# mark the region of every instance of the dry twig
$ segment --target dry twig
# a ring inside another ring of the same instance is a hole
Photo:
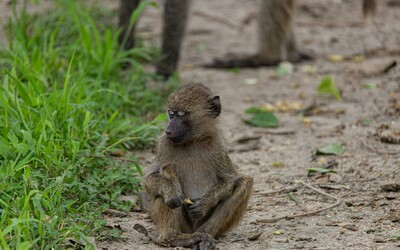
[[[286,187],[272,191],[266,192],[258,192],[253,194],[258,195],[266,196],[276,194],[283,192],[291,192],[296,190],[300,187],[298,186],[289,186],[287,187]]]
[[[300,180],[295,182],[299,183],[302,184],[302,185],[311,189],[323,195],[336,200],[337,201],[333,204],[327,207],[312,211],[304,213],[292,215],[289,215],[278,217],[266,219],[261,219],[254,221],[257,223],[270,223],[285,219],[288,220],[296,218],[308,216],[317,214],[321,212],[335,207],[339,205],[342,201],[341,199],[337,197],[327,193],[308,184],[303,181]]]
[[[288,135],[295,134],[295,132],[294,130],[286,129],[266,129],[262,130],[258,130],[253,133],[259,134],[263,134],[280,135]]]

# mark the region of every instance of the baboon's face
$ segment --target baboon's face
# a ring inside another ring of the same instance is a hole
[[[221,106],[219,96],[213,96],[209,89],[199,84],[195,84],[184,87],[176,91],[169,96],[166,106],[169,119],[169,124],[165,132],[168,139],[175,144],[184,144],[190,141],[207,137],[212,135],[211,131],[216,129],[215,126],[214,118],[218,117],[221,111]]]
[[[189,118],[190,114],[187,112],[180,110],[173,110],[169,109],[168,112],[169,120],[169,124],[165,132],[167,136],[170,141],[176,144],[179,144],[184,143],[190,139],[192,133]]]

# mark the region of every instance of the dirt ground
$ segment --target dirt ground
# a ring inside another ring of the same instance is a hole
[[[233,161],[237,164],[243,174],[253,176],[255,180],[254,193],[249,203],[247,214],[240,226],[219,241],[218,249],[400,249],[400,192],[386,192],[384,186],[388,183],[400,184],[400,144],[383,144],[375,134],[381,124],[388,124],[397,129],[399,125],[400,66],[396,67],[384,74],[383,69],[396,59],[399,63],[400,47],[400,7],[392,5],[390,1],[380,1],[377,16],[372,22],[362,22],[361,1],[300,1],[295,23],[297,39],[302,50],[315,56],[315,61],[295,65],[293,75],[277,77],[274,68],[243,69],[235,73],[229,71],[203,69],[201,65],[228,53],[250,53],[255,51],[257,42],[255,18],[248,24],[242,24],[257,11],[257,1],[226,0],[222,1],[194,1],[183,49],[180,70],[183,82],[202,82],[221,96],[223,111],[221,121]],[[243,123],[244,110],[254,105],[274,104],[278,101],[300,102],[307,106],[314,103],[321,111],[305,119],[293,112],[276,114],[280,122],[280,128],[274,130],[251,127]],[[150,242],[148,237],[133,228],[137,224],[144,226],[151,236],[155,237],[154,226],[146,214],[134,212],[123,218],[109,218],[110,224],[119,226],[124,230],[122,241],[98,243],[99,249],[162,249]],[[268,223],[258,223],[256,220],[303,213],[332,205],[334,200],[301,186],[294,191],[267,195],[263,193],[294,185],[295,180],[302,180],[342,200],[340,205],[315,215]],[[139,33],[151,40],[159,39],[161,23],[159,10],[148,10],[140,20]],[[327,75],[333,75],[344,99],[340,101],[324,96],[318,96],[316,89],[321,78]],[[346,152],[340,156],[313,156],[316,149],[330,143],[343,143]],[[307,169],[311,167],[323,167],[329,164],[337,173],[307,177]],[[143,152],[141,158],[143,166],[149,165],[153,156],[151,152]],[[346,58],[343,62],[331,62],[327,57],[338,53]],[[237,142],[241,137],[257,137],[246,143]],[[363,55],[365,59],[358,63],[351,59],[356,55]],[[376,88],[365,88],[367,83],[376,83]],[[307,72],[306,68],[313,68],[315,72]]]
[[[376,19],[372,22],[362,22],[361,1],[300,1],[295,23],[297,39],[302,50],[316,56],[314,61],[295,65],[293,75],[277,77],[274,68],[243,69],[236,73],[228,71],[203,69],[201,65],[228,53],[251,53],[257,49],[256,19],[247,24],[242,23],[257,12],[257,1],[226,0],[222,1],[194,1],[182,53],[180,71],[183,82],[202,82],[221,96],[223,108],[221,123],[224,129],[232,160],[238,165],[242,173],[253,176],[255,180],[254,192],[244,219],[240,226],[219,241],[218,249],[398,249],[400,245],[400,192],[385,192],[382,185],[389,183],[400,183],[400,145],[383,143],[375,135],[377,128],[384,123],[396,128],[399,124],[400,66],[396,67],[384,74],[383,69],[395,60],[399,61],[400,49],[400,7],[391,6],[389,1],[380,1]],[[293,112],[276,114],[280,122],[280,127],[274,130],[251,127],[243,123],[244,110],[252,106],[269,103],[274,104],[278,101],[302,102],[305,106],[315,103],[322,111],[305,119]],[[101,249],[117,250],[126,249],[163,249],[151,242],[147,236],[133,228],[137,224],[144,226],[151,236],[155,236],[154,225],[144,213],[133,212],[127,217],[109,219],[111,225],[123,228],[123,240],[96,244]],[[303,213],[332,205],[336,201],[301,186],[296,191],[265,195],[260,194],[294,185],[295,180],[302,180],[343,200],[340,205],[315,215],[268,223],[257,223],[258,220]],[[159,10],[147,10],[140,21],[139,34],[153,42],[160,37],[161,18]],[[316,89],[321,78],[327,75],[333,75],[344,99],[340,101],[324,96],[318,96]],[[343,143],[346,152],[340,156],[313,157],[314,150],[330,143]],[[307,168],[326,166],[327,161],[337,173],[307,177]],[[141,158],[143,166],[149,165],[153,156],[151,152],[143,152]],[[332,62],[326,58],[334,53],[349,58],[341,62]],[[260,137],[245,143],[237,143],[240,137]],[[361,62],[354,62],[351,58],[355,55],[362,55],[366,58]],[[365,88],[366,83],[376,83],[376,88]],[[307,67],[315,69],[314,73],[305,72]]]
[[[400,7],[392,0],[380,0],[376,19],[363,23],[361,12],[361,0],[299,0],[295,24],[298,43],[301,50],[315,56],[315,60],[295,65],[292,74],[280,77],[276,75],[276,68],[242,69],[238,72],[205,69],[200,66],[228,53],[250,53],[255,51],[257,46],[256,21],[252,16],[257,12],[257,1],[217,0],[194,1],[182,53],[180,68],[182,82],[202,82],[221,96],[223,111],[220,122],[223,127],[232,160],[239,166],[241,173],[254,177],[255,185],[245,218],[237,228],[219,240],[218,249],[400,249],[400,190],[395,188],[390,191],[385,184],[400,184],[400,145],[381,142],[376,133],[378,128],[385,123],[395,130],[400,128],[400,65],[396,66],[385,72],[385,68],[395,61],[400,62]],[[108,217],[109,224],[123,229],[122,239],[115,241],[97,242],[97,249],[119,250],[128,249],[166,249],[153,244],[150,238],[155,236],[155,227],[146,214],[132,211],[127,217]],[[255,105],[274,104],[279,101],[300,103],[307,107],[314,106],[312,114],[304,118],[293,112],[275,112],[281,125],[276,130],[251,127],[241,120],[246,117],[243,110]],[[137,32],[149,43],[157,43],[160,37],[161,21],[161,10],[148,9],[141,18]],[[261,223],[257,220],[304,213],[333,205],[335,200],[296,183],[296,179],[301,180],[340,199],[340,205],[317,214],[288,220],[284,219],[269,223]],[[333,75],[344,99],[338,101],[328,96],[318,96],[316,88],[325,75]],[[346,151],[340,156],[314,156],[315,150],[330,143],[342,143]],[[338,173],[306,176],[309,167],[331,168]],[[140,152],[141,166],[148,166],[154,156],[151,152]],[[326,58],[330,55],[343,55],[345,60],[336,63]],[[295,190],[271,194],[264,193],[298,185]],[[242,143],[240,138],[253,138]],[[358,62],[354,55],[362,55]],[[251,19],[249,23],[244,24],[246,19]]]

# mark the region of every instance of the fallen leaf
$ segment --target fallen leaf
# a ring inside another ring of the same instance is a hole
[[[266,110],[266,109],[267,108],[258,106],[254,106],[252,107],[251,107],[245,110],[245,113],[251,114],[255,114],[267,112],[271,112],[270,110]]]
[[[278,76],[292,75],[294,68],[292,63],[285,61],[286,62],[281,62],[276,69],[276,72]]]
[[[373,89],[377,88],[377,84],[372,82],[368,83],[367,83],[363,85],[363,88],[368,89]]]
[[[297,111],[304,109],[304,104],[303,102],[295,101],[286,101],[278,100],[275,104],[275,110],[272,111],[286,112]]]
[[[302,120],[303,125],[305,128],[309,128],[311,126],[312,120],[311,118],[303,117]]]
[[[279,228],[277,231],[276,229],[273,233],[273,235],[281,235],[282,233],[282,232]]]
[[[317,148],[316,154],[319,155],[341,155],[344,151],[344,146],[340,144],[332,143],[334,144],[330,144],[318,149]]]
[[[249,79],[245,79],[245,84],[248,85],[254,85],[258,83],[258,79],[256,78],[247,78]]]
[[[341,62],[345,59],[344,58],[342,55],[336,54],[332,54],[327,56],[328,60],[332,61],[333,62]]]
[[[364,61],[365,59],[366,58],[362,55],[356,55],[352,57],[352,61],[358,63],[360,63]]]
[[[282,162],[272,162],[271,165],[273,167],[284,167],[284,163]]]
[[[279,125],[278,120],[274,114],[270,112],[260,112],[262,113],[257,113],[252,117],[249,119],[244,119],[244,121],[248,124],[255,126],[262,127],[278,127]]]
[[[316,72],[316,67],[311,65],[305,65],[302,67],[302,71],[305,73],[312,74]]]
[[[245,111],[247,113],[253,113],[274,112],[297,112],[303,109],[304,109],[304,103],[300,101],[299,101],[278,100],[273,104],[268,103],[264,104],[261,106],[254,106],[250,108]]]
[[[316,173],[336,173],[336,170],[331,169],[317,168],[309,168],[307,169],[308,173],[307,175],[310,176]]]
[[[320,82],[317,89],[319,95],[320,94],[328,94],[334,96],[337,100],[341,100],[341,96],[340,92],[336,86],[334,81],[334,77],[330,76],[325,76]]]
[[[298,83],[290,83],[289,82],[288,87],[294,89],[298,89],[301,85]]]

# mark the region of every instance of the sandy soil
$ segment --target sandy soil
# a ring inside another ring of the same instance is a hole
[[[255,180],[254,193],[249,203],[248,210],[242,223],[218,243],[218,249],[400,249],[400,190],[388,191],[384,188],[387,183],[400,184],[400,145],[384,143],[374,134],[382,124],[388,124],[394,129],[399,128],[400,104],[400,66],[396,66],[387,73],[382,72],[391,62],[400,60],[400,7],[391,5],[389,0],[380,0],[376,19],[371,22],[361,22],[361,0],[346,0],[300,0],[295,22],[297,38],[301,49],[316,56],[314,61],[295,65],[293,74],[280,77],[275,74],[275,68],[244,69],[237,72],[204,69],[200,65],[227,53],[250,53],[255,51],[257,42],[255,18],[248,24],[242,24],[257,11],[257,1],[224,0],[218,1],[204,0],[194,2],[182,53],[180,71],[183,82],[202,82],[221,96],[223,108],[221,123],[231,152],[230,156],[244,174],[253,176]],[[98,249],[120,250],[125,249],[164,249],[151,242],[150,238],[155,236],[154,225],[144,213],[132,212],[126,217],[108,217],[109,224],[123,229],[122,239],[115,241],[97,242]],[[294,112],[276,112],[281,126],[275,130],[252,127],[243,123],[244,110],[252,106],[269,103],[274,104],[278,101],[302,102],[305,106],[314,103],[321,111],[305,119]],[[339,206],[314,215],[268,223],[258,223],[257,220],[304,213],[334,204],[335,200],[300,185],[295,191],[267,195],[263,193],[295,185],[295,180],[302,180],[342,200]],[[157,43],[160,35],[161,19],[160,10],[149,9],[142,16],[138,30],[140,35],[150,43]],[[318,96],[316,89],[321,78],[327,75],[333,75],[344,99],[340,101],[324,96]],[[315,150],[330,143],[340,143],[345,145],[345,153],[340,156],[314,156]],[[328,163],[338,174],[321,174],[307,177],[307,169],[311,167],[326,167]],[[153,156],[151,152],[140,152],[140,160],[143,166],[149,165]],[[326,57],[333,54],[343,55],[346,59],[341,62],[332,62]],[[258,137],[245,143],[237,142],[240,137]],[[355,62],[351,59],[355,55],[364,55],[362,62]],[[375,83],[377,88],[365,88],[366,83]],[[143,230],[136,230],[142,225],[150,236],[143,234]],[[306,72],[305,67],[312,68],[315,72]]]
[[[257,47],[256,19],[243,26],[243,21],[257,12],[257,1],[226,0],[222,1],[194,1],[183,49],[180,70],[183,82],[203,82],[221,96],[223,107],[221,122],[230,148],[232,160],[238,164],[242,173],[253,176],[255,180],[254,194],[251,198],[246,216],[240,226],[219,241],[218,249],[397,249],[400,245],[400,192],[384,192],[381,186],[387,183],[400,183],[400,145],[383,143],[374,135],[381,124],[398,126],[400,111],[397,101],[400,94],[400,70],[399,65],[387,73],[382,73],[382,69],[394,60],[399,61],[400,37],[400,8],[387,5],[389,1],[379,1],[378,15],[373,22],[362,22],[361,1],[300,1],[296,18],[296,32],[300,49],[317,57],[312,62],[295,65],[293,75],[276,77],[275,68],[244,69],[235,74],[228,71],[203,69],[200,65],[227,53],[252,53]],[[251,127],[243,123],[244,110],[249,107],[278,101],[295,101],[309,105],[314,102],[325,111],[309,117],[311,125],[306,127],[302,117],[293,113],[276,113],[281,125],[276,131],[289,131],[293,134],[272,134],[264,132],[270,130]],[[133,212],[124,218],[110,218],[110,223],[121,227],[124,231],[122,240],[114,242],[102,242],[97,245],[102,249],[159,249],[146,236],[132,228],[136,224],[141,224],[154,237],[154,226],[146,214]],[[344,201],[338,206],[315,215],[269,223],[257,223],[258,219],[304,213],[334,204],[335,200],[326,197],[306,188],[300,188],[290,194],[286,192],[269,195],[259,194],[293,185],[294,180],[303,180]],[[140,20],[139,33],[153,41],[159,38],[161,24],[160,13],[156,10],[148,10]],[[321,77],[332,74],[344,98],[340,101],[317,95],[316,89]],[[347,148],[342,156],[313,157],[314,150],[330,143],[342,143]],[[307,177],[307,168],[324,166],[329,160],[334,163],[332,168],[337,171],[337,175],[320,175]],[[339,54],[350,58],[358,53],[366,59],[359,63],[348,60],[336,63],[325,59],[332,54]],[[236,141],[239,137],[256,135],[261,138],[243,144]],[[148,165],[154,155],[146,151],[141,158],[144,166]],[[315,68],[315,73],[307,73],[303,70],[306,64]],[[377,87],[373,89],[365,89],[365,83],[376,83]],[[261,233],[260,237],[255,240],[248,239]],[[253,86],[247,82],[256,82]]]

